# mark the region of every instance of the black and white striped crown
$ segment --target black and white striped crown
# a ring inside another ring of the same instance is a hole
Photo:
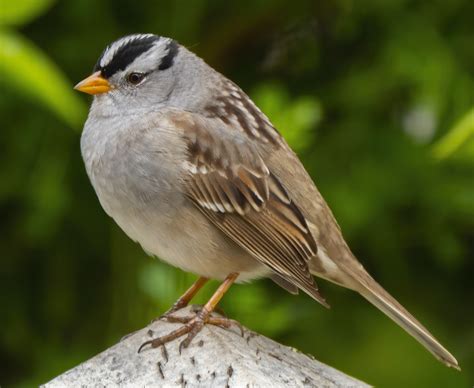
[[[94,68],[94,72],[100,71],[103,77],[108,78],[112,76],[119,71],[124,70],[139,57],[147,53],[154,48],[159,48],[159,46],[164,45],[162,51],[165,53],[158,58],[157,69],[164,70],[172,66],[179,49],[179,45],[175,40],[152,34],[133,34],[121,38],[107,46],[99,58]]]

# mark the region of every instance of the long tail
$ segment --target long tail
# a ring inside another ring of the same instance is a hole
[[[449,367],[460,370],[458,363],[454,356],[439,343],[430,332],[384,289],[374,280],[368,274],[358,281],[359,285],[356,289],[361,295],[383,312],[412,336],[419,342],[439,360]]]

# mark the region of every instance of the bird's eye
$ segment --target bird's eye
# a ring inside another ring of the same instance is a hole
[[[131,72],[127,77],[127,81],[131,84],[136,85],[140,83],[145,77],[145,74],[136,72]]]

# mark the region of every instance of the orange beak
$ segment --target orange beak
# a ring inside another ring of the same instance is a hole
[[[106,79],[101,76],[100,71],[97,71],[77,84],[74,88],[76,90],[93,95],[105,93],[109,92],[112,88],[112,86]]]

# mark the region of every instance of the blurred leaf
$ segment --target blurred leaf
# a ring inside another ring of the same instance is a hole
[[[25,24],[47,10],[54,2],[54,0],[17,0],[15,1],[2,1],[0,9],[0,25],[21,25]]]
[[[24,93],[36,98],[48,107],[70,126],[75,128],[79,128],[85,116],[85,108],[81,100],[74,93],[72,87],[60,70],[37,48],[30,42],[14,32],[3,30],[0,34],[0,64],[0,76],[2,80]]]
[[[259,87],[252,95],[253,99],[263,112],[267,114],[272,122],[293,148],[297,151],[304,149],[309,144],[307,140],[311,133],[322,118],[322,110],[318,101],[313,97],[309,96],[305,96],[292,100],[285,89],[282,86],[274,84],[266,84]]]
[[[441,160],[450,156],[471,138],[474,136],[474,108],[473,108],[455,124],[455,125],[434,147],[433,151],[435,156]]]

